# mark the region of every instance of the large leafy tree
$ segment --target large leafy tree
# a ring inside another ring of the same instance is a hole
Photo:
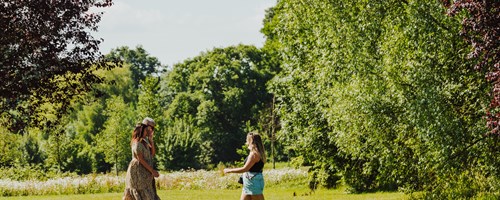
[[[130,67],[127,63],[121,67],[117,67],[110,70],[99,70],[94,72],[105,81],[92,87],[96,90],[86,95],[84,99],[73,105],[73,112],[69,114],[70,119],[66,129],[70,129],[75,138],[84,142],[86,145],[83,151],[92,157],[92,165],[91,170],[99,172],[106,172],[111,170],[112,165],[115,165],[115,169],[122,170],[129,158],[130,154],[128,154],[130,147],[127,146],[134,123],[132,117],[135,110],[133,102],[137,102],[135,91],[131,77]]]
[[[274,15],[265,33],[270,34],[269,38],[277,41],[283,70],[273,81],[272,90],[277,96],[282,128],[279,135],[283,136],[294,152],[308,164],[312,164],[313,185],[322,184],[326,186],[335,185],[339,175],[355,191],[365,191],[375,189],[433,189],[446,185],[443,178],[462,170],[471,171],[478,165],[488,168],[497,166],[498,159],[489,159],[499,151],[492,147],[495,141],[489,141],[473,146],[485,130],[481,116],[484,112],[486,84],[479,74],[469,68],[471,62],[466,59],[467,44],[456,34],[460,28],[459,19],[447,17],[439,1],[318,1],[281,0],[273,10]]]
[[[70,118],[67,127],[74,136],[74,140],[79,140],[83,145],[78,154],[87,155],[91,157],[90,167],[77,163],[74,164],[84,166],[90,170],[97,172],[106,172],[112,170],[114,165],[115,170],[124,170],[130,158],[130,147],[128,144],[130,140],[130,135],[136,122],[140,121],[144,116],[149,116],[157,120],[159,125],[163,124],[159,115],[153,113],[162,113],[162,109],[158,106],[154,106],[160,102],[157,96],[158,84],[158,78],[151,77],[151,73],[146,73],[148,78],[140,81],[142,87],[136,88],[132,70],[133,66],[127,59],[123,62],[119,62],[120,67],[116,67],[110,70],[98,70],[93,73],[104,81],[98,84],[94,84],[92,92],[86,94],[80,101],[76,102],[72,105],[73,111],[69,113],[68,117]],[[157,131],[161,133],[161,126],[157,126]],[[154,57],[148,56],[149,59],[158,60]],[[71,160],[79,162],[81,160]],[[78,169],[81,171],[86,169]]]
[[[175,125],[175,123],[167,123],[167,130],[199,131],[191,134],[200,136],[203,144],[199,147],[203,149],[200,156],[202,166],[212,163],[222,161],[232,161],[240,158],[235,151],[243,145],[245,137],[245,130],[247,122],[254,127],[257,123],[257,116],[260,110],[271,100],[271,96],[266,89],[266,83],[272,78],[273,68],[267,61],[267,54],[253,46],[240,45],[224,48],[217,48],[173,66],[162,84],[162,95],[171,102],[166,103],[168,108],[165,113],[165,118],[175,122],[181,122],[185,125]],[[165,143],[165,145],[187,149],[186,144],[172,145]],[[173,136],[169,138],[184,138],[184,136]]]
[[[158,159],[160,169],[176,170],[190,168],[198,169],[203,167],[204,164],[207,164],[204,159],[204,154],[202,151],[204,148],[203,143],[200,136],[202,132],[196,129],[198,127],[193,123],[196,121],[189,117],[178,119],[168,120],[169,124],[166,125],[167,128],[161,133],[161,138],[158,144]]]
[[[62,111],[66,110],[74,96],[90,89],[92,84],[99,81],[98,77],[92,73],[96,69],[109,67],[102,59],[99,50],[100,39],[96,39],[91,36],[91,31],[96,31],[102,14],[90,11],[92,9],[112,6],[112,0],[103,0],[69,1],[61,0],[49,1],[27,0],[7,0],[1,2],[0,9],[0,83],[0,110],[3,117],[9,119],[7,125],[15,132],[21,130],[31,121],[43,121],[43,116],[35,114],[40,105],[49,102],[54,104],[55,114],[60,117]]]

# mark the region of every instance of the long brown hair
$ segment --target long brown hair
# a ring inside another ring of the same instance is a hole
[[[139,141],[143,138],[144,138],[146,127],[147,129],[147,125],[140,123],[138,123],[135,127],[133,131],[131,141],[130,143],[132,147],[134,140]]]
[[[251,132],[247,134],[247,140],[248,144],[252,144],[252,148],[251,151],[260,155],[261,159],[265,164],[266,160],[266,156],[265,151],[262,140],[261,136],[257,133],[255,132]]]

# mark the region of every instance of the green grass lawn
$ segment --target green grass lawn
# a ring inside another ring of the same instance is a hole
[[[378,193],[356,194],[346,194],[342,189],[330,190],[322,189],[310,194],[307,188],[266,188],[264,192],[265,198],[269,200],[332,200],[341,199],[364,200],[393,200],[404,199],[408,198],[404,194],[395,192],[391,193]],[[161,199],[190,200],[210,200],[214,199],[221,200],[234,200],[240,198],[241,191],[239,188],[234,190],[160,190],[158,193]],[[15,200],[19,199],[28,200],[86,200],[90,199],[109,200],[114,200],[121,199],[123,193],[106,193],[102,194],[69,195],[49,196],[32,196],[10,197],[0,197],[0,200]]]

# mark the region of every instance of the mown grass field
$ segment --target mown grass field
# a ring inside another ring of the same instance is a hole
[[[378,193],[356,194],[347,194],[342,189],[330,190],[322,189],[310,194],[308,189],[296,187],[294,188],[266,188],[264,194],[266,199],[271,200],[339,200],[343,199],[356,200],[391,200],[408,199],[408,196],[401,193]],[[220,200],[232,200],[239,199],[241,193],[241,189],[234,189],[230,190],[160,190],[158,193],[161,199],[190,200],[211,200],[215,199]],[[9,197],[0,197],[0,200],[80,200],[96,199],[103,200],[114,200],[121,199],[123,193],[104,193],[100,194],[68,195],[29,196]]]

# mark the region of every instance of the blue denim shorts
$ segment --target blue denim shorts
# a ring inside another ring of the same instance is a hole
[[[264,181],[262,173],[258,172],[245,172],[243,175],[243,193],[247,195],[256,195],[263,194],[264,185]]]

